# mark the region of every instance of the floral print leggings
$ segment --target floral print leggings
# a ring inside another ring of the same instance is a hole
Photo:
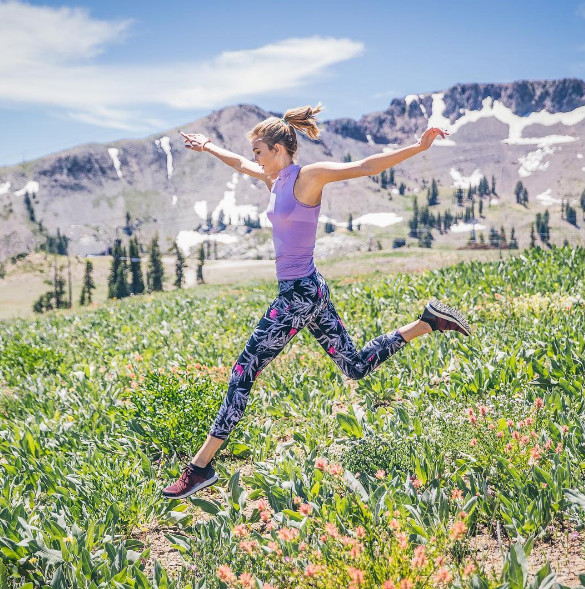
[[[306,326],[330,357],[349,378],[357,380],[366,376],[388,358],[405,346],[406,342],[397,331],[379,336],[367,343],[362,350],[358,351],[331,301],[328,285],[318,270],[311,275],[300,279],[278,281],[278,295],[264,314],[232,369],[227,393],[210,433],[214,437],[225,440],[244,414],[251,388],[258,375],[283,349],[290,340]]]

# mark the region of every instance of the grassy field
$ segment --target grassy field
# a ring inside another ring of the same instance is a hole
[[[406,248],[398,250],[359,252],[349,256],[316,261],[317,266],[330,278],[353,277],[374,272],[393,274],[399,272],[418,272],[453,264],[461,261],[497,259],[500,255],[497,250],[478,251],[468,250]],[[52,288],[53,263],[57,264],[64,276],[67,277],[67,258],[63,256],[47,256],[35,253],[13,265],[8,263],[5,279],[0,279],[0,320],[21,317],[33,317],[32,305],[39,296]],[[245,287],[263,281],[276,282],[274,260],[208,260],[204,267],[204,279],[210,287],[228,284]],[[107,282],[111,264],[111,256],[90,257],[93,264],[93,278],[97,288],[93,294],[94,308],[107,302]],[[71,257],[73,311],[81,310],[79,303],[85,266],[85,258]],[[175,277],[175,259],[169,256],[164,258],[165,274],[165,290],[173,290]],[[193,287],[206,292],[206,287],[195,286],[195,269],[198,261],[190,257],[187,262],[186,274],[187,288]],[[507,258],[511,253],[505,250],[502,255]]]
[[[100,304],[97,308],[0,322],[0,588],[97,588],[418,589],[450,587],[472,589],[528,589],[583,586],[585,503],[585,249],[527,250],[512,258],[488,262],[472,261],[421,272],[428,258],[415,262],[402,252],[361,254],[335,278],[336,260],[320,265],[330,284],[333,301],[357,345],[412,320],[432,294],[462,309],[472,325],[472,337],[439,333],[417,339],[362,381],[347,380],[306,329],[301,331],[255,383],[245,415],[215,459],[219,483],[187,501],[163,501],[159,491],[177,477],[184,462],[204,440],[225,393],[231,368],[257,321],[275,296],[275,283],[248,276],[248,283],[217,284]],[[411,273],[388,273],[384,267],[402,267]]]

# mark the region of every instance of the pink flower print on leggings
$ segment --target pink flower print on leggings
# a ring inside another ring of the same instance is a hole
[[[277,317],[278,313],[277,309],[274,308],[270,310],[269,316],[271,319],[275,319]]]
[[[318,287],[318,296],[320,300],[322,297],[322,292],[320,287]]]
[[[327,351],[328,353],[332,355],[336,353],[336,349],[332,346],[330,346]]]
[[[244,369],[243,368],[240,364],[236,364],[234,368],[234,371],[238,373],[240,376],[244,373]]]
[[[289,334],[292,338],[298,331],[298,330],[294,328],[291,328],[290,332],[289,330]]]

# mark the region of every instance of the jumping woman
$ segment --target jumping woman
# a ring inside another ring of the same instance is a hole
[[[300,330],[307,327],[327,353],[347,377],[357,380],[363,378],[416,337],[435,331],[453,330],[469,336],[469,324],[458,311],[435,300],[429,302],[417,320],[391,332],[379,335],[358,351],[330,299],[330,291],[324,278],[314,265],[313,254],[323,189],[327,184],[364,176],[374,176],[429,148],[438,135],[444,138],[448,133],[437,128],[428,128],[417,143],[390,153],[380,153],[349,163],[317,162],[302,167],[294,163],[297,146],[297,130],[315,141],[320,134],[315,116],[323,109],[306,106],[286,111],[284,117],[271,117],[259,123],[247,134],[254,156],[254,162],[216,145],[203,134],[183,134],[186,148],[198,152],[207,151],[238,172],[262,180],[270,191],[267,215],[273,226],[278,294],[261,319],[232,369],[227,393],[206,441],[175,483],[161,491],[165,497],[175,499],[184,498],[218,481],[210,461],[243,415],[253,383],[261,372]]]

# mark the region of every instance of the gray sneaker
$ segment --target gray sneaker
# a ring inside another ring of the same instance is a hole
[[[433,298],[425,307],[423,314],[419,316],[419,319],[429,324],[433,331],[444,331],[453,330],[468,336],[470,335],[470,327],[467,321],[459,311]]]

